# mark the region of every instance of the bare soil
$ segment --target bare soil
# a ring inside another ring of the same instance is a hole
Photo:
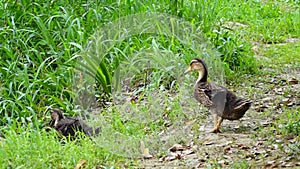
[[[190,123],[202,123],[197,132],[192,132],[192,128],[185,134],[193,134],[193,138],[187,143],[183,145],[177,150],[166,150],[166,156],[155,157],[141,160],[137,168],[300,168],[300,160],[299,135],[289,135],[281,133],[282,129],[286,124],[287,119],[286,112],[299,113],[300,103],[300,68],[289,68],[288,66],[280,71],[269,68],[263,68],[262,71],[267,71],[274,72],[266,76],[252,76],[245,80],[240,84],[234,88],[238,94],[253,99],[253,104],[251,108],[241,120],[237,121],[224,121],[221,129],[222,133],[217,134],[205,132],[213,127],[212,118],[206,118],[210,121],[202,121],[198,119]],[[232,86],[226,86],[232,88]]]

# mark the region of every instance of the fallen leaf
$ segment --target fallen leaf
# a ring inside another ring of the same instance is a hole
[[[229,152],[231,148],[231,146],[226,146],[223,150],[223,151],[225,154]]]
[[[154,157],[150,154],[150,153],[148,148],[145,148],[143,153],[143,157],[146,159],[149,159]]]
[[[172,161],[177,159],[181,159],[182,157],[180,153],[173,152],[169,152],[168,155],[166,155],[160,158],[159,161]]]
[[[278,166],[278,163],[277,165],[276,160],[271,160],[273,161],[268,161],[266,165],[265,164],[265,168],[274,168]]]
[[[210,140],[206,140],[202,143],[205,145],[210,145],[214,144],[214,141]]]
[[[186,121],[185,120],[185,125],[189,126],[193,124],[196,120],[194,119]]]
[[[268,139],[264,137],[259,137],[258,140],[259,142],[266,141]]]
[[[231,159],[232,157],[228,155],[223,155],[223,158],[227,159]]]
[[[285,98],[283,99],[282,99],[281,103],[286,106],[290,106],[289,107],[294,105],[294,104],[289,98]]]
[[[179,151],[183,151],[184,149],[184,147],[182,145],[178,144],[174,144],[169,150],[172,152]]]
[[[84,167],[84,166],[87,162],[87,160],[81,160],[75,167],[74,169],[80,169]]]
[[[258,112],[263,112],[270,107],[266,106],[268,105],[263,105],[261,106],[260,106],[254,109]]]
[[[290,136],[286,136],[285,139],[287,140],[291,140],[296,141],[296,138],[298,137]]]
[[[279,148],[278,144],[273,144],[273,149],[276,150]]]
[[[167,161],[171,161],[177,159],[178,159],[178,153],[171,153],[173,152],[169,153],[165,159]]]
[[[153,157],[150,153],[148,148],[146,148],[143,141],[139,141],[139,143],[140,149],[142,153],[142,157],[146,159],[149,159]]]
[[[261,125],[264,127],[269,126],[271,123],[267,120],[262,122],[261,121]]]
[[[256,144],[256,146],[259,146],[263,144],[263,141],[258,141]]]
[[[201,163],[197,164],[195,168],[203,168],[205,163],[203,162],[199,162]]]
[[[243,150],[249,149],[250,148],[246,145],[242,144],[238,144],[238,147]]]
[[[283,162],[281,165],[281,167],[292,167],[294,165],[291,163]]]
[[[194,153],[194,151],[190,149],[189,149],[182,151],[182,154],[185,155],[189,155]]]
[[[159,162],[165,161],[165,160],[167,156],[165,155],[163,156],[160,158],[159,157]]]
[[[283,93],[283,89],[281,88],[274,88],[273,91],[277,94],[282,95]]]
[[[222,166],[227,164],[228,163],[224,160],[220,160],[219,162],[218,160],[218,164]]]
[[[182,155],[181,154],[177,154],[175,157],[177,158],[175,159],[181,159],[182,157]]]
[[[291,160],[293,157],[291,156],[289,156],[285,158],[285,160],[286,162]]]
[[[266,152],[266,150],[255,150],[253,153],[256,155],[265,154]]]
[[[289,84],[292,85],[298,84],[299,82],[297,79],[293,78],[289,80]]]
[[[192,150],[193,144],[192,142],[190,145],[191,146],[184,146],[180,144],[175,144],[169,149],[168,154],[160,158],[159,161],[170,161],[178,159],[181,159],[188,155],[193,154],[194,152],[193,148]]]

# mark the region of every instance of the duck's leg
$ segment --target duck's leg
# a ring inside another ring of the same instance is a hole
[[[224,119],[221,117],[222,118],[218,121],[217,126],[217,131],[221,132],[219,131],[221,130],[219,130],[222,122],[223,122]]]
[[[218,114],[216,113],[213,114],[214,122],[214,126],[213,130],[209,131],[211,133],[220,133],[219,126],[219,124],[221,124],[223,120],[222,117],[218,123]]]

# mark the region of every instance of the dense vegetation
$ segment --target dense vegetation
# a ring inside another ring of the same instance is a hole
[[[102,0],[92,1],[66,1],[58,0],[54,1],[4,0],[0,2],[0,120],[1,131],[11,143],[5,143],[4,147],[0,148],[2,156],[12,157],[21,152],[16,159],[1,158],[0,164],[9,165],[13,168],[23,165],[28,166],[36,166],[33,168],[44,168],[53,166],[68,167],[73,167],[79,159],[91,159],[89,165],[113,165],[117,156],[103,150],[89,140],[84,138],[82,142],[78,143],[80,148],[76,148],[75,143],[68,144],[64,147],[60,145],[56,149],[58,142],[53,139],[57,136],[53,133],[46,133],[43,128],[48,120],[48,110],[52,107],[61,107],[70,115],[74,115],[73,108],[74,94],[72,90],[72,80],[77,60],[88,45],[91,37],[101,28],[119,18],[134,14],[149,12],[157,12],[169,14],[184,19],[200,30],[219,54],[227,79],[241,81],[235,78],[243,74],[259,74],[259,68],[261,64],[256,61],[252,48],[252,43],[273,44],[285,42],[286,38],[300,37],[300,26],[299,1],[246,1],[242,0],[234,1],[200,0],[196,1],[182,0],[133,1],[129,0],[125,1]],[[111,90],[109,87],[113,74],[121,61],[131,54],[155,43],[161,49],[177,54],[176,56],[187,64],[191,58],[195,57],[193,53],[178,41],[162,35],[144,34],[137,34],[117,44],[107,53],[99,66],[97,80],[99,97],[109,100]],[[25,146],[31,140],[37,140],[37,145],[29,152]],[[41,161],[28,161],[21,156],[30,152],[28,159],[39,157]],[[288,129],[295,132],[300,126],[292,122]],[[166,72],[157,72],[152,76],[162,79]],[[124,124],[115,121],[113,126],[122,130],[127,130],[119,126]],[[69,153],[78,153],[79,155],[71,159],[66,158]],[[233,28],[233,23],[241,25]],[[153,124],[152,128],[156,128],[159,124]],[[37,152],[43,148],[43,153]],[[63,154],[56,153],[64,150]],[[61,159],[66,163],[60,163]],[[87,150],[96,150],[91,152]]]

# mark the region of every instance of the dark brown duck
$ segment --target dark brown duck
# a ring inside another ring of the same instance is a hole
[[[86,124],[83,120],[78,117],[64,117],[63,112],[63,111],[57,108],[55,108],[51,110],[51,116],[50,127],[54,128],[56,130],[61,134],[64,136],[68,136],[75,137],[75,136],[78,131],[82,132],[88,136],[95,136],[99,134],[100,134],[101,131],[100,128],[98,128],[94,129]]]
[[[184,73],[188,73],[194,70],[198,71],[198,78],[195,84],[194,89],[194,96],[196,100],[208,108],[209,108],[214,117],[214,128],[211,132],[217,133],[221,131],[219,129],[224,119],[233,120],[237,120],[243,117],[246,112],[251,106],[251,101],[246,99],[240,98],[227,89],[226,87],[207,82],[208,74],[208,69],[206,64],[203,59],[196,58],[192,59],[188,68]],[[218,116],[222,117],[218,122]]]

